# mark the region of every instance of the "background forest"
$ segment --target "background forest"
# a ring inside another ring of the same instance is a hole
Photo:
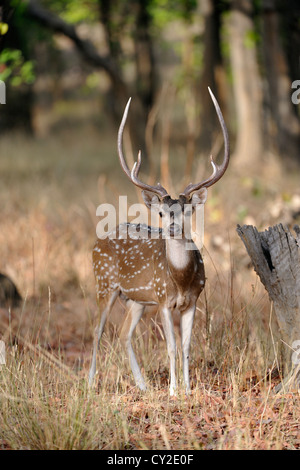
[[[131,137],[138,148],[143,148],[151,153],[145,141],[145,131],[150,112],[154,113],[164,92],[172,86],[178,103],[185,115],[188,137],[203,151],[212,150],[218,123],[207,92],[208,85],[213,89],[221,105],[233,139],[236,158],[243,164],[250,161],[252,167],[262,160],[262,155],[269,151],[275,152],[283,159],[299,160],[299,114],[297,104],[299,100],[297,92],[293,103],[291,94],[299,88],[299,53],[300,45],[299,16],[300,8],[297,1],[288,2],[271,0],[251,1],[244,0],[228,1],[112,1],[16,1],[6,2],[2,8],[1,65],[1,78],[7,84],[7,105],[1,115],[1,128],[22,127],[36,135],[51,130],[51,123],[39,122],[46,111],[72,101],[98,101],[98,120],[104,115],[117,125],[128,96],[134,96],[134,108],[131,125]]]
[[[281,342],[270,302],[236,233],[236,224],[253,224],[260,230],[281,222],[291,227],[300,221],[300,3],[296,0],[41,0],[13,0],[0,3],[0,80],[5,83],[6,99],[0,106],[0,271],[16,282],[20,297],[8,302],[0,296],[0,337],[6,345],[6,366],[0,366],[0,449],[300,449],[299,393],[271,394],[284,375]],[[96,207],[105,201],[118,205],[118,195],[128,195],[128,205],[142,199],[123,174],[117,158],[117,131],[127,99],[133,97],[125,137],[125,149],[130,167],[142,149],[142,178],[151,184],[158,181],[175,196],[191,181],[200,181],[211,173],[210,153],[219,161],[224,149],[219,123],[207,89],[209,85],[220,104],[230,136],[231,160],[225,177],[210,190],[205,208],[205,235],[203,255],[208,283],[198,303],[191,355],[192,397],[186,398],[183,391],[175,400],[168,399],[168,364],[159,317],[150,308],[136,333],[134,345],[150,384],[156,383],[144,396],[135,389],[128,364],[118,341],[118,329],[125,315],[121,303],[115,308],[99,353],[98,388],[92,392],[85,387],[92,346],[93,320],[97,311],[91,254],[96,235]]]

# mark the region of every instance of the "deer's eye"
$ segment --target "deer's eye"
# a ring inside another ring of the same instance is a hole
[[[159,212],[159,216],[162,217],[162,212]]]

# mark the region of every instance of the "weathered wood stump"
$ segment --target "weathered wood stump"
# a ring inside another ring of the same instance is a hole
[[[19,306],[19,305],[22,300],[22,298],[16,286],[12,280],[6,275],[0,273],[0,308],[3,307],[15,307]]]
[[[286,358],[286,365],[289,371],[282,384],[278,387],[276,391],[300,387],[300,273],[300,227],[294,226],[296,237],[292,235],[289,229],[280,224],[261,232],[251,225],[237,226],[237,232],[243,242],[252,261],[255,270],[269,295],[270,299],[273,303],[274,310],[277,321],[282,342],[287,346]]]

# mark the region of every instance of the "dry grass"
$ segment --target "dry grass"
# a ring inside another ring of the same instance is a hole
[[[166,359],[166,348],[156,314],[150,311],[136,331],[135,348],[149,385],[149,391],[143,394],[136,390],[128,365],[115,334],[119,326],[112,323],[106,332],[99,355],[98,389],[92,391],[87,388],[86,381],[91,349],[93,319],[96,309],[91,261],[91,250],[95,237],[95,208],[101,202],[115,202],[118,192],[126,194],[130,189],[130,199],[136,202],[136,196],[120,173],[110,135],[99,138],[93,128],[85,128],[70,136],[67,130],[45,141],[29,141],[16,135],[0,142],[0,196],[1,200],[0,241],[1,271],[11,276],[17,284],[25,300],[19,309],[0,309],[0,338],[6,342],[7,364],[0,369],[0,449],[300,449],[299,393],[275,395],[272,391],[281,378],[280,348],[276,339],[276,329],[267,297],[248,264],[246,254],[235,233],[235,223],[247,221],[261,227],[279,221],[281,212],[289,213],[294,193],[291,175],[287,192],[276,172],[270,176],[270,165],[267,180],[262,175],[242,177],[231,173],[224,182],[210,192],[206,210],[206,232],[204,256],[208,280],[206,290],[199,300],[192,343],[191,362],[192,394],[186,397],[180,384],[177,399],[170,399],[168,393],[168,363]],[[277,203],[277,213],[273,215],[272,210]],[[178,367],[180,371],[181,359],[178,353]]]

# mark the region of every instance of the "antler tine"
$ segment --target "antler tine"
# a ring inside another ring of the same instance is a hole
[[[121,122],[118,133],[118,137],[117,141],[118,145],[118,153],[121,166],[123,170],[128,177],[130,180],[131,178],[131,173],[127,165],[126,161],[124,157],[122,145],[124,128],[126,123],[129,109],[131,101],[131,97],[130,97],[126,105]]]
[[[159,183],[155,186],[151,186],[147,184],[142,182],[138,179],[138,175],[141,165],[141,151],[139,151],[138,156],[138,161],[134,163],[134,165],[131,172],[131,179],[134,184],[144,190],[148,190],[157,194],[161,197],[167,196],[168,194],[165,188]]]
[[[167,191],[160,184],[159,182],[157,186],[151,186],[146,184],[142,182],[138,179],[138,175],[141,165],[141,151],[139,151],[138,156],[138,161],[134,165],[132,171],[130,171],[127,165],[123,152],[122,144],[123,138],[123,133],[126,122],[131,101],[130,97],[125,108],[119,129],[118,134],[118,151],[120,163],[123,170],[130,180],[137,186],[142,189],[145,189],[153,192],[157,194],[161,197],[168,195]]]
[[[228,132],[226,126],[221,110],[217,101],[214,95],[209,87],[207,87],[215,107],[217,114],[222,130],[224,141],[224,154],[223,161],[221,165],[217,165],[214,161],[211,155],[211,163],[213,168],[213,172],[211,176],[207,179],[199,183],[193,184],[191,183],[187,186],[182,194],[188,196],[193,192],[203,187],[207,187],[211,186],[217,182],[224,174],[228,166],[230,157],[230,152]]]

